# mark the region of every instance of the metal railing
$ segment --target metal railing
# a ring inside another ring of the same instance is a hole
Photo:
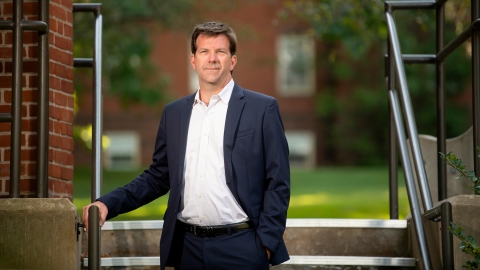
[[[92,164],[91,187],[91,203],[101,196],[102,176],[102,128],[103,124],[102,95],[101,75],[102,51],[102,4],[94,3],[86,4],[73,4],[73,13],[84,12],[93,13],[95,21],[95,33],[93,51],[93,58],[74,58],[74,67],[78,68],[85,67],[93,68],[93,97],[92,130]],[[89,262],[88,269],[95,270],[100,269],[101,264],[100,257],[100,228],[98,224],[99,216],[99,209],[95,206],[90,206],[89,211],[88,252]]]
[[[386,1],[385,10],[388,29],[388,52],[386,65],[386,81],[389,94],[389,103],[390,121],[389,132],[390,142],[389,146],[390,188],[390,217],[394,219],[398,218],[397,157],[397,149],[396,145],[398,141],[412,215],[420,252],[425,269],[431,269],[431,263],[415,186],[404,126],[406,125],[411,146],[414,164],[420,189],[420,193],[426,218],[436,221],[442,220],[442,231],[444,269],[449,269],[452,255],[451,242],[445,237],[452,237],[447,228],[449,223],[444,220],[451,220],[451,210],[443,210],[445,202],[432,210],[432,201],[418,138],[417,130],[405,73],[404,63],[415,64],[436,64],[437,106],[437,152],[446,152],[445,94],[445,58],[470,37],[472,37],[472,63],[473,123],[474,134],[473,147],[480,146],[480,132],[478,123],[480,119],[480,35],[479,31],[480,19],[480,5],[477,0],[471,0],[472,20],[471,25],[445,47],[445,10],[444,5],[447,0],[438,0],[436,1]],[[409,10],[412,9],[436,9],[436,55],[402,55],[393,15],[393,10]],[[446,199],[446,165],[438,155],[438,197],[440,201]],[[395,86],[395,75],[398,76],[400,99]],[[479,162],[475,157],[475,173],[480,172]],[[406,119],[405,124],[402,118],[402,109]],[[438,207],[443,208],[440,212]]]
[[[12,96],[11,113],[0,113],[0,122],[11,122],[11,145],[10,168],[10,198],[20,198],[21,143],[22,111],[22,87],[23,65],[22,49],[23,47],[23,31],[34,31],[38,32],[38,80],[37,147],[37,155],[36,159],[37,169],[36,175],[37,179],[37,189],[36,196],[39,198],[48,198],[48,162],[49,134],[49,37],[49,0],[39,0],[39,10],[38,15],[39,21],[24,20],[23,4],[23,0],[13,1],[13,21],[0,21],[0,30],[13,30],[13,52],[12,59],[13,65],[12,76],[13,80],[12,89]]]

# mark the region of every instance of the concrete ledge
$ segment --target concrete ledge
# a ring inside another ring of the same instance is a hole
[[[77,257],[77,242],[76,225],[77,211],[74,205],[67,199],[0,199],[0,269],[76,269],[79,265]]]
[[[439,202],[434,204],[434,206],[439,205],[445,201],[449,201],[452,205],[452,220],[458,227],[462,227],[466,235],[474,236],[478,244],[480,237],[480,208],[480,195],[458,195]],[[427,220],[423,217],[424,226],[428,245],[428,249],[431,256],[433,269],[442,269],[443,267],[441,260],[441,229],[441,223]],[[453,238],[454,264],[455,269],[462,269],[462,266],[466,264],[467,259],[472,260],[473,257],[464,253],[458,248],[460,245],[460,240],[454,236]],[[407,217],[410,234],[412,238],[412,257],[416,257],[419,261],[418,265],[418,269],[423,269],[414,228],[411,217]]]

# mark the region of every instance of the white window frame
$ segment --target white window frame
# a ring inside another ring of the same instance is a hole
[[[276,45],[277,55],[276,81],[278,92],[283,96],[312,96],[315,92],[315,73],[315,41],[312,36],[304,34],[287,34],[278,36]],[[295,64],[296,66],[298,71],[295,71]]]
[[[290,165],[293,167],[314,168],[316,164],[316,136],[313,131],[305,130],[286,130],[285,133],[289,146],[290,158]],[[304,161],[296,161],[294,157],[301,157]]]
[[[123,171],[134,170],[139,168],[141,164],[141,155],[140,157],[141,150],[140,137],[138,133],[133,131],[110,131],[105,134],[109,140],[109,144],[104,153],[104,165],[106,169],[114,170],[119,171]],[[115,157],[122,157],[120,156],[130,157],[130,162],[123,164],[116,164]]]

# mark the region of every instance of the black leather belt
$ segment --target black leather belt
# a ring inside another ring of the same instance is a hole
[[[225,225],[209,226],[202,226],[185,223],[179,220],[180,223],[184,225],[186,232],[192,233],[198,236],[203,237],[211,237],[228,234],[232,234],[240,230],[244,230],[249,229],[254,227],[249,222],[245,222]]]

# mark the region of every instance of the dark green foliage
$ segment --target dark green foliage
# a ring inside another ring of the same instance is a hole
[[[480,262],[480,247],[477,246],[475,239],[471,236],[465,236],[463,228],[457,227],[455,223],[451,222],[448,230],[459,239],[462,241],[459,247],[464,253],[468,254],[473,256],[475,260],[474,261],[466,260],[466,265],[462,266],[463,268],[472,269],[478,269]]]
[[[464,265],[463,268],[472,269],[477,269],[480,264],[480,248],[476,244],[476,240],[471,236],[465,236],[463,228],[457,227],[455,223],[451,222],[450,226],[448,228],[450,232],[462,241],[459,248],[464,252],[473,256],[475,261],[466,260],[467,265]],[[456,170],[461,174],[455,178],[457,180],[462,177],[467,177],[472,183],[472,187],[467,187],[473,191],[475,195],[480,195],[480,185],[477,177],[473,170],[467,171],[465,165],[462,164],[462,160],[457,158],[453,153],[450,152],[446,154],[440,153],[441,158],[449,165],[456,169]],[[477,152],[480,152],[480,147],[477,147]],[[480,154],[478,156],[480,159]]]
[[[467,171],[465,167],[466,166],[462,164],[462,160],[457,158],[453,153],[450,152],[446,154],[440,153],[441,158],[449,165],[456,169],[460,174],[460,175],[454,178],[457,180],[462,177],[464,177],[468,179],[472,182],[472,186],[467,187],[473,191],[475,195],[480,195],[480,182],[475,174],[474,170]],[[480,152],[480,147],[477,147],[477,151]],[[480,155],[477,156],[480,158]]]
[[[153,26],[170,29],[183,29],[184,15],[190,11],[195,1],[190,0],[138,1],[118,0],[92,1],[102,3],[103,25],[103,86],[105,93],[119,97],[124,106],[133,103],[157,104],[162,98],[169,81],[168,76],[157,69],[151,61],[152,42],[149,38],[149,32]],[[75,13],[74,18],[74,57],[92,57],[93,51],[94,26],[92,13]],[[87,79],[76,80],[75,90],[80,94],[91,89],[91,82]],[[81,72],[91,72],[87,69],[77,69],[76,72],[80,78],[89,78]],[[88,0],[81,0],[76,2],[93,2]]]
[[[329,160],[334,164],[352,164],[363,165],[386,164],[387,160],[388,98],[385,84],[384,57],[386,52],[387,32],[384,7],[385,1],[375,0],[348,0],[344,1],[326,0],[285,0],[285,9],[281,16],[297,16],[303,18],[310,27],[309,33],[313,33],[326,50],[318,56],[318,68],[326,77],[326,87],[319,90],[317,102],[318,112],[326,131],[325,140]],[[469,89],[468,84],[471,79],[471,57],[467,52],[468,46],[461,46],[446,60],[446,133],[449,138],[462,134],[471,124],[469,104],[461,104],[461,96]],[[434,65],[406,65],[407,80],[417,127],[420,134],[436,135],[436,82]],[[397,10],[394,15],[403,54],[435,54],[435,12],[430,10]],[[469,1],[459,0],[454,3],[448,2],[446,9],[445,45],[469,24]],[[337,93],[348,84],[348,93]],[[334,154],[339,152],[344,153],[339,156]]]

